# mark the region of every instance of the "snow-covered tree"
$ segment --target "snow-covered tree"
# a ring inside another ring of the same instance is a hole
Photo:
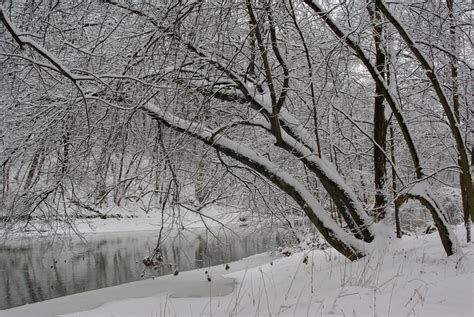
[[[466,210],[471,210],[472,188],[469,169],[467,140],[458,127],[464,115],[468,127],[470,115],[466,99],[458,98],[458,111],[453,111],[443,86],[465,77],[472,62],[446,48],[429,57],[413,39],[425,36],[416,32],[416,26],[396,19],[397,13],[412,9],[409,4],[389,7],[380,1],[350,1],[334,4],[330,1],[161,1],[157,2],[109,0],[90,2],[71,1],[8,2],[1,7],[2,33],[2,111],[1,160],[3,171],[3,197],[11,212],[6,219],[14,222],[18,215],[29,220],[30,215],[58,216],[44,213],[69,202],[99,204],[112,196],[114,204],[121,204],[126,197],[137,199],[163,199],[162,194],[173,195],[173,203],[179,203],[185,171],[191,170],[197,204],[220,199],[226,189],[236,188],[247,194],[255,189],[242,175],[257,175],[290,198],[333,247],[350,259],[363,258],[369,245],[379,232],[374,221],[381,219],[390,202],[416,198],[431,212],[447,254],[455,253],[458,245],[444,213],[430,189],[439,170],[453,164],[461,168]],[[397,144],[398,163],[388,152],[385,140],[389,123],[403,144]],[[421,141],[417,134],[426,129],[444,136],[443,153],[436,154],[441,145]],[[442,60],[462,66],[450,77],[436,72]],[[386,162],[398,190],[392,196],[387,187]],[[465,40],[456,42],[459,53],[469,50],[463,42],[470,40],[463,25],[458,27]],[[428,126],[421,116],[429,109],[438,119]],[[439,31],[450,39],[452,27],[441,25]],[[452,6],[443,13],[446,19],[459,9]],[[420,10],[420,16],[434,18],[430,10]],[[376,186],[365,180],[365,175],[372,175]],[[217,162],[213,177],[206,172]],[[427,79],[421,77],[420,65],[428,75]],[[457,87],[452,96],[464,96]],[[218,181],[226,186],[219,192]]]

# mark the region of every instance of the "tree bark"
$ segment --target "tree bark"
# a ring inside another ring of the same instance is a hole
[[[374,125],[373,136],[374,140],[378,145],[373,147],[374,171],[374,177],[375,197],[374,212],[375,220],[378,221],[385,217],[385,208],[387,201],[385,193],[386,167],[386,160],[385,156],[387,123],[385,116],[385,110],[383,90],[383,86],[380,82],[376,82],[375,88],[374,107]],[[383,42],[384,30],[381,14],[378,8],[374,6],[369,1],[367,5],[372,24],[375,50],[375,66],[383,81],[386,79],[385,64],[386,66],[386,57],[382,46]]]
[[[456,120],[459,125],[460,122],[460,109],[459,98],[458,75],[458,67],[457,65],[458,61],[456,57],[457,48],[456,41],[456,27],[454,23],[453,0],[447,0],[449,24],[450,37],[451,41],[451,52],[453,53],[450,58],[451,73],[452,87],[452,99],[453,109]],[[471,233],[470,228],[471,224],[468,201],[468,196],[467,194],[468,190],[466,182],[466,178],[461,174],[459,177],[459,182],[460,184],[462,201],[464,222],[466,227],[466,238],[467,242],[471,242]],[[460,167],[462,163],[459,157],[458,164]]]

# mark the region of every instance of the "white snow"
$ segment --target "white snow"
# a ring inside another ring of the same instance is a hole
[[[288,257],[270,260],[258,256],[230,264],[230,270],[226,271],[222,265],[210,268],[208,273],[213,279],[208,283],[205,269],[181,273],[177,276],[167,276],[64,297],[0,312],[0,316],[35,316],[71,313],[66,316],[232,316],[327,316],[473,316],[474,262],[474,243],[463,244],[463,256],[455,255],[447,259],[436,234],[419,237],[405,237],[401,240],[395,239],[362,260],[349,262],[332,249],[297,252]],[[462,235],[462,226],[458,230]]]

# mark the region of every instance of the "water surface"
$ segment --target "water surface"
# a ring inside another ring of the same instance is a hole
[[[162,241],[163,264],[158,268],[144,266],[142,260],[150,255],[158,239],[158,232],[130,232],[86,235],[87,242],[76,239],[65,241],[58,238],[52,246],[50,242],[27,239],[19,241],[12,245],[0,245],[0,309],[5,309],[67,295],[125,283],[145,278],[173,273],[177,269],[181,271],[205,267],[238,260],[251,255],[267,251],[276,245],[277,234],[245,231],[236,235],[229,232],[219,231],[212,234],[204,230],[165,232]]]

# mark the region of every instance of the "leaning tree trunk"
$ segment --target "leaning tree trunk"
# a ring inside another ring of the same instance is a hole
[[[197,139],[245,165],[251,168],[269,180],[288,195],[293,198],[329,244],[346,257],[351,260],[355,260],[366,256],[365,249],[366,243],[357,239],[350,233],[344,230],[337,224],[317,201],[307,188],[292,176],[283,171],[277,166],[264,157],[258,155],[254,151],[242,144],[231,140],[223,136],[216,136],[215,132],[196,122],[190,122],[167,113],[157,106],[149,103],[142,108],[153,118],[173,129]],[[285,137],[284,132],[281,137]]]

